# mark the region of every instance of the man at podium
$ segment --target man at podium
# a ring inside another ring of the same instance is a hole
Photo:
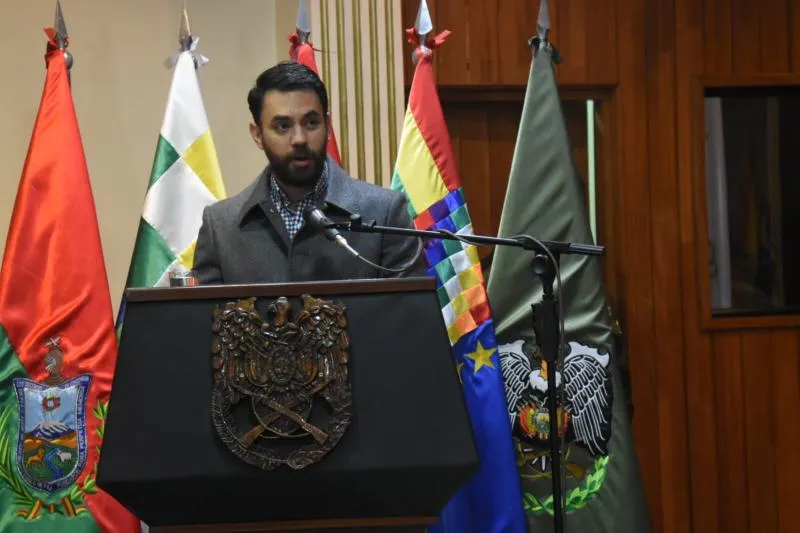
[[[265,153],[268,164],[250,185],[237,195],[205,208],[195,250],[193,274],[199,284],[241,284],[412,276],[425,274],[420,241],[404,236],[343,232],[337,240],[334,230],[326,230],[308,219],[311,212],[334,221],[346,221],[351,215],[360,215],[364,223],[374,221],[377,225],[413,228],[404,195],[351,177],[326,153],[330,124],[326,87],[314,71],[299,63],[283,62],[263,72],[247,96],[253,120],[249,127],[255,145]]]

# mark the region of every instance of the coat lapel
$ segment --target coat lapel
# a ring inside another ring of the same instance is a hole
[[[269,165],[257,178],[253,185],[251,192],[249,196],[243,205],[239,217],[239,225],[241,229],[249,222],[256,220],[262,220],[266,218],[270,226],[269,230],[274,232],[279,238],[282,247],[287,252],[290,246],[290,240],[283,221],[279,213],[277,208],[273,203],[269,194],[268,187]]]

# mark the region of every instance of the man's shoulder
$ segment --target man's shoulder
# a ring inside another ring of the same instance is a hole
[[[349,177],[347,183],[352,192],[362,198],[366,198],[374,201],[390,203],[397,200],[396,199],[403,194],[401,193],[379,185],[360,180],[356,178]]]
[[[361,206],[365,208],[370,204],[376,204],[384,207],[397,202],[399,198],[404,196],[401,192],[356,178],[351,175],[336,163],[329,159],[328,166],[331,180],[337,182],[336,187],[338,190],[337,196],[341,195],[341,200],[345,202],[354,202],[360,204],[368,204]]]
[[[260,180],[258,178],[248,185],[240,192],[232,196],[217,201],[207,207],[208,216],[216,221],[227,220],[237,220],[240,216],[246,204],[251,201],[257,186]]]

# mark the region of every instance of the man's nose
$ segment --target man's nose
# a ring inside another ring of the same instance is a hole
[[[307,134],[305,130],[301,125],[296,125],[292,130],[291,141],[292,145],[303,145],[307,144]]]

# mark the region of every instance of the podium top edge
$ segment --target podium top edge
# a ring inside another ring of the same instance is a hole
[[[282,283],[205,285],[185,287],[129,288],[125,290],[125,300],[132,302],[191,300],[260,297],[298,296],[309,294],[316,296],[331,295],[415,292],[436,290],[435,277],[411,277],[392,279],[361,279]]]

